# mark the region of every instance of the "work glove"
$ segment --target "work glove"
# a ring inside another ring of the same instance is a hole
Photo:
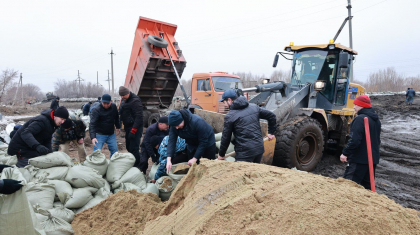
[[[42,155],[46,155],[47,154],[52,152],[49,150],[49,149],[42,145],[38,145],[36,148],[36,151]]]
[[[12,166],[1,164],[0,165],[0,174],[2,172],[4,168],[10,167]]]
[[[137,131],[137,128],[132,128],[129,134],[129,139],[135,139],[135,135]]]
[[[20,183],[22,182],[10,179],[5,179],[3,180],[4,184],[2,190],[0,190],[0,193],[5,194],[11,194],[19,190],[22,186]]]

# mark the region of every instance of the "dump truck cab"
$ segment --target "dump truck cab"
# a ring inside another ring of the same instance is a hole
[[[190,108],[196,108],[221,113],[227,113],[230,109],[223,103],[219,102],[223,94],[226,90],[233,89],[242,89],[242,83],[239,76],[230,74],[226,72],[211,72],[209,73],[197,73],[193,74],[192,80],[191,95],[191,104]]]

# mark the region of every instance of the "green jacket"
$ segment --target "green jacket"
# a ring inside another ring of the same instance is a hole
[[[52,146],[52,150],[54,151],[58,151],[59,147],[60,144],[64,144],[66,141],[77,140],[78,140],[85,137],[86,127],[82,120],[77,116],[73,115],[68,116],[73,123],[73,127],[70,130],[66,131],[65,129],[61,127],[57,128],[57,129],[53,135]]]

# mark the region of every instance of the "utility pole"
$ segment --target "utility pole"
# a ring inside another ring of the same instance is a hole
[[[20,73],[20,78],[18,84],[16,88],[16,92],[14,97],[12,106],[14,106],[16,101],[17,93],[18,93],[19,85],[21,88],[21,98],[23,102],[23,96],[22,81],[22,73]]]
[[[79,69],[78,71],[78,78],[74,81],[78,81],[79,83],[79,85],[78,94],[79,92],[78,96],[80,96],[80,82],[85,80],[80,77]]]
[[[97,73],[97,86],[99,86],[98,77],[98,70]]]
[[[111,58],[111,69],[112,83],[112,88],[114,94],[114,80],[113,65],[113,56],[114,54],[112,48],[111,50],[111,54],[110,52]]]
[[[348,0],[348,4],[347,8],[348,10],[349,28],[349,38],[350,48],[353,49],[352,32],[352,23],[351,8],[352,8],[351,4],[351,0]],[[353,82],[354,78],[353,73],[354,75],[353,66],[353,60],[350,61],[352,61],[350,65],[351,66],[350,71],[351,71],[350,78],[350,82]],[[353,55],[352,57],[354,58]]]
[[[110,82],[109,73],[109,69],[108,72],[108,79],[104,81],[108,81],[109,92],[110,94]]]

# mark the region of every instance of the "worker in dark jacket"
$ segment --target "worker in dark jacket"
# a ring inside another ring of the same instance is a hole
[[[2,179],[4,180],[0,180],[0,194],[11,194],[17,191],[23,186],[21,183],[21,181],[17,181],[12,179]],[[10,167],[12,166],[0,164],[0,173],[2,172],[4,168]]]
[[[135,156],[136,160],[134,166],[141,170],[140,165],[140,154],[139,150],[140,142],[143,132],[143,108],[141,100],[138,96],[131,92],[124,86],[119,86],[119,95],[121,96],[122,100],[120,107],[120,118],[124,126],[125,133],[126,147],[127,151],[131,153]]]
[[[55,110],[59,107],[59,102],[60,98],[57,96],[56,98],[52,100],[50,107],[50,109]]]
[[[39,115],[26,122],[16,133],[13,137],[9,145],[8,151],[8,155],[17,155],[18,159],[17,167],[24,167],[27,165],[30,158],[41,156],[52,152],[51,143],[52,136],[56,128],[62,124],[68,118],[69,114],[66,108],[62,106],[58,108],[55,111],[50,109],[44,111]]]
[[[412,89],[414,88],[408,88],[408,90],[406,92],[406,103],[407,101],[408,105],[412,105],[414,98],[416,94],[414,90]]]
[[[83,115],[86,116],[89,114],[90,109],[92,102],[90,102],[86,103],[83,107],[82,112],[83,110]]]
[[[90,135],[92,142],[93,147],[94,145],[93,151],[96,151],[98,149],[102,150],[103,146],[106,142],[111,153],[111,157],[118,149],[115,132],[118,136],[120,132],[120,124],[118,111],[117,107],[111,100],[111,96],[108,94],[104,94],[102,97],[102,104],[93,109],[90,115],[90,122],[89,129]],[[116,131],[113,130],[116,128]]]
[[[187,109],[183,109],[179,111],[173,111],[169,114],[168,121],[170,127],[168,144],[167,149],[167,171],[169,172],[172,166],[171,158],[174,157],[176,144],[178,136],[184,139],[187,145],[187,151],[190,159],[187,164],[191,165],[195,163],[202,157],[210,159],[215,159],[216,149],[214,132],[212,127],[203,119],[200,116],[193,114]]]
[[[86,131],[86,126],[82,120],[78,116],[70,115],[68,119],[55,131],[53,136],[52,151],[58,151],[60,147],[62,151],[69,155],[69,146],[72,141],[76,145],[78,149],[78,155],[80,163],[86,161],[86,152],[84,144],[85,133]]]
[[[10,134],[9,136],[11,140],[16,133],[22,126],[22,125],[17,124],[18,125],[15,125],[13,130]]]
[[[162,139],[169,134],[168,127],[169,129],[168,121],[168,117],[164,116],[165,117],[160,117],[158,122],[151,125],[147,128],[145,135],[141,144],[140,168],[140,170],[144,172],[145,173],[148,167],[148,161],[149,157],[151,157],[153,162],[158,162],[159,158],[156,153],[154,146],[151,142],[151,139],[156,136],[158,136],[162,137]]]
[[[233,142],[235,147],[236,161],[240,161],[260,163],[264,152],[264,147],[262,134],[259,119],[266,119],[268,122],[268,139],[271,140],[275,138],[274,134],[276,130],[276,118],[275,114],[254,104],[249,104],[248,100],[243,96],[238,97],[235,91],[231,89],[224,92],[222,99],[218,102],[224,102],[231,108],[224,120],[224,125],[219,152],[218,160],[224,160],[226,152],[230,144],[232,133],[234,134],[235,138]]]
[[[357,116],[353,121],[350,128],[349,140],[340,157],[341,162],[349,162],[344,174],[344,178],[351,180],[361,185],[367,189],[371,189],[370,182],[370,178],[368,162],[368,157],[364,122],[364,118],[367,117],[369,122],[369,126],[374,170],[375,170],[380,158],[380,147],[381,139],[380,141],[381,123],[378,116],[375,111],[371,106],[370,98],[364,94],[355,99],[354,104],[354,109],[357,115]]]

